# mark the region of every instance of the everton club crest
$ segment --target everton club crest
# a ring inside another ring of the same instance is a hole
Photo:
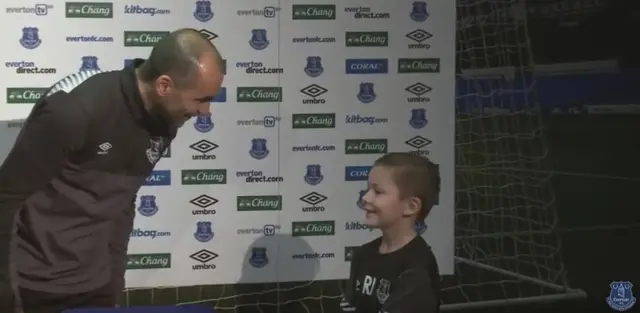
[[[158,211],[159,209],[156,203],[156,196],[152,195],[143,195],[139,197],[139,204],[137,210],[142,216],[149,217],[155,215]]]
[[[251,265],[257,268],[261,268],[265,266],[269,263],[269,260],[267,256],[267,249],[264,247],[255,247],[252,249],[252,253],[249,262]]]
[[[201,221],[196,223],[196,230],[194,234],[195,239],[200,242],[209,242],[214,237],[214,233],[212,229],[212,223],[208,221]]]
[[[307,165],[306,172],[304,177],[304,181],[308,184],[313,186],[317,185],[321,183],[323,179],[323,175],[321,171],[321,166],[318,164],[310,164],[312,165]]]
[[[629,310],[635,305],[636,299],[633,294],[632,290],[633,284],[627,281],[615,281],[610,284],[611,290],[609,296],[606,300],[608,305],[614,310],[621,312]]]
[[[211,20],[214,16],[211,6],[212,5],[211,1],[196,1],[196,6],[193,15],[195,19],[201,22],[207,22]]]
[[[321,75],[323,73],[324,69],[322,63],[321,57],[319,56],[308,56],[306,62],[307,60],[306,65],[304,69],[304,72],[310,77],[317,77]]]
[[[269,155],[269,151],[267,148],[267,140],[262,138],[253,138],[251,144],[251,148],[249,152],[249,153],[254,159],[261,160],[265,158]]]

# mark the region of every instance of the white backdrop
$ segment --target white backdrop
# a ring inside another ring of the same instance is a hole
[[[440,166],[442,181],[441,199],[428,218],[425,235],[435,251],[442,274],[453,274],[454,237],[454,78],[455,0],[387,1],[368,7],[365,1],[266,1],[262,0],[204,1],[137,0],[124,3],[96,2],[73,3],[51,0],[46,4],[6,1],[2,24],[6,33],[5,47],[0,51],[5,68],[1,75],[6,88],[5,102],[0,104],[1,129],[0,136],[0,159],[5,157],[20,129],[16,121],[26,117],[40,92],[67,74],[89,68],[120,70],[128,58],[148,56],[154,39],[183,26],[199,29],[219,47],[228,65],[224,91],[212,105],[213,115],[187,123],[139,194],[137,215],[130,243],[127,287],[144,287],[308,280],[312,279],[342,279],[348,277],[348,248],[362,244],[380,235],[360,225],[363,215],[357,204],[360,191],[365,188],[367,167],[385,151],[414,151],[428,156]]]

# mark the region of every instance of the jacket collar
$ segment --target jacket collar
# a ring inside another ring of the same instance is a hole
[[[144,128],[147,129],[152,136],[158,136],[174,138],[177,133],[177,128],[160,116],[152,115],[145,109],[143,100],[137,84],[137,79],[135,70],[143,64],[145,60],[143,59],[134,59],[132,65],[123,69],[121,77],[121,88],[125,101],[133,116],[137,121],[141,123]]]
[[[145,62],[143,59],[134,59],[132,66],[127,67],[122,71],[121,80],[121,88],[126,104],[129,108],[135,119],[142,122],[149,119],[149,113],[144,107],[144,103],[137,85],[137,79],[135,69]]]

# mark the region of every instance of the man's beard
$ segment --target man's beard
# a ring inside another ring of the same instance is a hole
[[[166,111],[165,103],[161,102],[163,100],[156,100],[149,111],[150,115],[154,121],[179,127],[183,125],[183,121],[176,121],[174,117],[173,118],[167,109]]]

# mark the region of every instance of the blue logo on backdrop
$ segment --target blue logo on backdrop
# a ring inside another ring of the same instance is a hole
[[[211,117],[213,115],[210,113],[207,113],[196,116],[196,119],[194,123],[194,128],[198,131],[202,133],[206,133],[210,131],[214,128],[214,124]]]
[[[384,74],[388,73],[388,59],[347,59],[345,62],[345,68],[346,74]]]
[[[207,221],[200,221],[196,223],[196,231],[194,234],[194,238],[200,242],[208,242],[214,237],[214,233],[212,229],[212,223]]]
[[[364,202],[363,198],[366,194],[369,191],[367,190],[363,190],[359,191],[359,197],[358,195],[357,205],[360,209],[364,209]]]
[[[317,77],[321,75],[323,73],[324,69],[322,65],[321,58],[320,56],[308,56],[307,59],[306,65],[304,69],[304,71],[308,76],[313,77]]]
[[[143,184],[143,185],[148,186],[169,186],[171,183],[171,172],[168,170],[160,170],[156,171],[153,171],[150,176],[146,178],[144,183]]]
[[[124,62],[124,66],[125,68],[132,67],[133,67],[134,63],[134,59],[125,59]]]
[[[321,171],[321,166],[318,164],[310,164],[312,165],[307,165],[306,170],[305,176],[304,177],[304,181],[310,185],[314,186],[317,185],[323,181],[323,175]]]
[[[139,205],[137,209],[138,212],[142,215],[146,217],[149,217],[155,215],[158,211],[159,209],[156,203],[156,196],[150,195],[143,195],[139,197]]]
[[[93,70],[100,71],[100,69],[98,63],[98,58],[95,56],[83,56],[81,59],[81,65],[79,71]]]
[[[416,108],[418,109],[413,109],[411,110],[411,114],[409,122],[409,125],[415,129],[420,129],[426,126],[428,123],[426,116],[426,109],[422,108]]]
[[[374,84],[369,82],[364,82],[362,83],[361,83],[359,88],[359,92],[357,96],[358,100],[362,102],[363,103],[369,103],[373,102],[376,98],[376,94],[374,90]]]
[[[427,11],[427,3],[424,1],[415,1],[412,5],[412,9],[410,15],[411,19],[414,21],[418,22],[422,22],[426,21],[429,16],[428,12]]]
[[[267,249],[264,247],[253,247],[251,256],[249,260],[249,263],[253,266],[257,268],[261,268],[265,266],[269,263],[269,260],[267,256]]]
[[[415,225],[415,230],[417,234],[422,235],[426,232],[427,228],[427,226],[425,222],[423,221],[417,221]]]
[[[267,140],[262,138],[254,138],[253,140],[252,138],[251,150],[250,148],[249,154],[255,159],[259,160],[263,159],[267,157],[269,153],[269,151],[266,146]]]
[[[39,36],[39,29],[35,27],[24,27],[22,30],[22,37],[19,41],[22,46],[27,49],[35,49],[40,46],[41,42],[42,42]]]
[[[371,169],[371,166],[349,166],[345,167],[345,181],[364,181],[368,180],[369,173]]]
[[[211,102],[221,103],[227,101],[227,98],[226,87],[222,87],[218,94],[216,96]]]
[[[196,7],[193,14],[195,19],[201,22],[207,22],[211,20],[213,18],[214,14],[212,11],[211,6],[211,2],[209,1],[196,1]]]
[[[615,281],[610,284],[611,289],[609,297],[607,297],[607,304],[613,309],[620,312],[626,311],[632,308],[636,304],[636,299],[633,295],[632,289],[633,285],[631,282],[625,281]]]
[[[251,31],[252,35],[252,36],[249,42],[250,46],[256,50],[263,50],[268,47],[269,43],[270,43],[268,39],[267,38],[267,31],[264,29],[254,29]]]

